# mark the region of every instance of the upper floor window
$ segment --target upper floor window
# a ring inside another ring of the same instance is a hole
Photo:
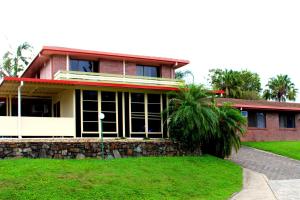
[[[149,66],[137,65],[136,68],[136,75],[139,76],[155,77],[160,77],[159,67],[153,66]]]
[[[295,128],[295,114],[291,113],[280,113],[279,116],[279,124],[280,128]]]
[[[96,61],[82,60],[74,59],[70,59],[70,70],[72,71],[89,72],[96,72],[100,71],[98,69],[99,63]]]
[[[258,112],[248,111],[248,127],[262,128],[266,128],[266,116],[264,112]]]

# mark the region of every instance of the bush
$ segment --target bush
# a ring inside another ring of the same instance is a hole
[[[168,127],[171,134],[171,138],[180,142],[187,148],[192,151],[201,147],[204,153],[208,153],[223,158],[229,156],[232,148],[238,149],[240,146],[240,137],[244,132],[243,126],[245,125],[245,118],[240,114],[239,110],[232,108],[230,105],[226,104],[220,107],[217,107],[213,99],[207,92],[202,85],[190,85],[189,87],[183,88],[178,92],[170,94],[169,108],[165,111],[169,113],[168,122]]]

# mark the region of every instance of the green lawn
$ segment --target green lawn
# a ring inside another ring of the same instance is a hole
[[[243,142],[243,146],[244,145],[267,151],[271,152],[288,157],[300,160],[300,141],[277,141],[275,142]]]
[[[110,160],[98,160],[94,159],[78,160],[32,159],[16,159],[0,160],[0,199],[95,199],[201,199],[210,200],[227,199],[232,194],[239,191],[242,186],[242,169],[229,161],[223,160],[210,156],[203,156],[199,157],[155,157],[129,158]]]

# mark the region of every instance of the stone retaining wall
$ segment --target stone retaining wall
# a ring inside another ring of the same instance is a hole
[[[19,158],[23,157],[30,158],[75,158],[79,159],[87,157],[94,158],[101,158],[101,143],[99,139],[17,139],[9,140],[5,139],[0,141],[0,159],[17,157]],[[106,159],[134,156],[167,156],[194,155],[201,155],[201,150],[193,153],[184,150],[179,143],[175,143],[169,140],[104,140],[104,155]]]

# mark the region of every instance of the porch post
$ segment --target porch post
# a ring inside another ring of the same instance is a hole
[[[18,128],[17,126],[18,130],[17,128],[18,132],[18,138],[21,138],[21,88],[23,87],[24,83],[22,80],[20,84],[18,87]]]

